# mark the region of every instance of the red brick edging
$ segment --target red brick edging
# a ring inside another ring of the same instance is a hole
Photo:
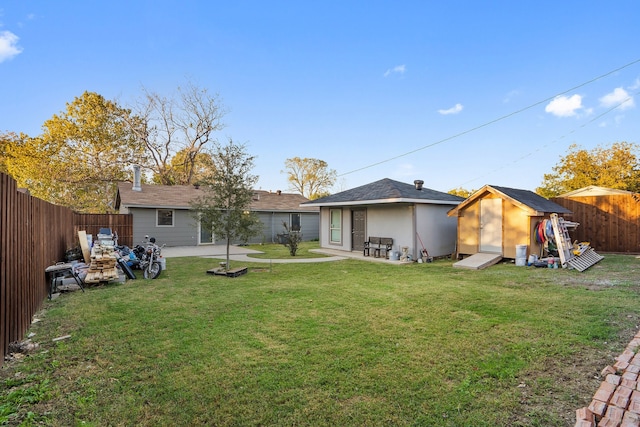
[[[640,353],[635,354],[640,346],[640,331],[635,336],[621,355],[615,358],[616,362],[613,366],[607,366],[601,371],[601,376],[605,378],[596,392],[591,403],[588,407],[581,408],[576,411],[576,427],[640,427],[640,385],[638,378],[640,371]]]

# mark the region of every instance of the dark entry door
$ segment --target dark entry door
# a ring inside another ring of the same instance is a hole
[[[362,251],[364,248],[364,242],[366,238],[366,209],[359,209],[357,210],[352,210],[352,245],[351,243],[352,250]]]

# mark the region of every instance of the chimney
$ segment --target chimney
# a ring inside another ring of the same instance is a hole
[[[281,195],[282,191],[281,193],[281,190],[278,190],[276,191],[277,195]]]
[[[421,191],[423,186],[424,182],[423,180],[414,180],[415,189]]]
[[[141,169],[139,165],[135,165],[133,166],[134,172],[134,177],[132,190],[135,191],[142,191],[141,186]]]

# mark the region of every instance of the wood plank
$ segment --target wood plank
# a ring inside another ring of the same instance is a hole
[[[499,262],[503,258],[502,254],[490,253],[484,253],[480,252],[482,253],[477,253],[466,258],[453,264],[453,267],[458,268],[462,268],[475,269],[477,270],[486,268]]]
[[[90,254],[87,237],[86,231],[82,230],[78,232],[78,237],[83,255],[84,261],[87,264],[91,263],[90,262]]]

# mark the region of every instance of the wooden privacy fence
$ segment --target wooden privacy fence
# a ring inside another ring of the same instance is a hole
[[[574,240],[590,242],[590,246],[599,252],[632,253],[640,253],[640,194],[627,194],[625,195],[612,195],[588,196],[565,198],[559,197],[550,199],[560,205],[572,211],[573,215],[567,218],[580,224],[575,231],[571,231],[571,236]]]
[[[87,234],[91,234],[95,238],[101,228],[109,228],[118,235],[118,244],[133,247],[133,226],[132,215],[108,214],[75,214],[74,219],[74,233],[84,230]]]
[[[100,228],[109,227],[122,233],[120,240],[128,238],[132,241],[132,217],[128,215],[91,215],[77,214],[67,208],[51,204],[17,190],[16,181],[0,172],[0,366],[2,365],[9,343],[22,340],[31,323],[33,316],[47,297],[48,284],[44,269],[49,266],[64,260],[66,250],[78,245],[77,230],[86,229],[89,233],[95,227],[95,234]]]

